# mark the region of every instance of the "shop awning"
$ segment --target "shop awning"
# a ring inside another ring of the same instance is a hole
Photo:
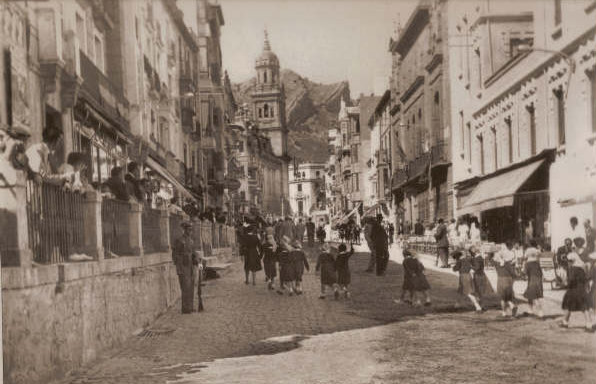
[[[147,157],[146,161],[146,165],[153,169],[174,186],[175,190],[176,189],[186,197],[188,198],[195,199],[195,196],[185,187],[166,169],[150,157]]]
[[[465,201],[464,206],[458,209],[458,214],[463,215],[513,205],[515,194],[520,188],[534,173],[543,163],[545,160],[543,159],[491,178],[480,181]]]

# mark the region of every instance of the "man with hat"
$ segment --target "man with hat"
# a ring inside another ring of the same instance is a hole
[[[179,279],[181,294],[181,312],[185,314],[193,312],[194,308],[194,287],[196,268],[198,264],[198,260],[194,252],[194,243],[191,236],[192,228],[192,224],[188,221],[184,221],[181,225],[183,232],[182,236],[175,240],[172,250],[172,255],[173,261],[176,267],[176,271]]]
[[[375,252],[376,260],[376,273],[378,277],[384,275],[387,265],[389,257],[388,246],[388,237],[386,232],[382,225],[383,215],[378,213],[376,219],[371,229],[371,239],[373,244],[373,248]]]

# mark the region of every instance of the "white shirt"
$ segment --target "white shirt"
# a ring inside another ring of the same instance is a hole
[[[29,165],[32,171],[39,174],[43,176],[48,172],[49,167],[48,156],[50,152],[49,148],[46,143],[41,142],[30,146],[25,153],[28,159]]]

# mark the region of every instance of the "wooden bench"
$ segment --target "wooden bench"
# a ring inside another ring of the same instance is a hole
[[[554,285],[557,281],[557,277],[555,272],[554,259],[554,254],[551,252],[542,252],[539,257],[539,263],[543,273],[543,281],[551,284],[551,290],[554,289]]]

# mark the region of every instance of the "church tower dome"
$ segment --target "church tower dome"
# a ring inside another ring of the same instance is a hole
[[[277,56],[271,49],[267,31],[265,29],[264,34],[264,47],[260,56],[256,59],[255,66],[257,73],[257,84],[279,84],[279,61]]]

